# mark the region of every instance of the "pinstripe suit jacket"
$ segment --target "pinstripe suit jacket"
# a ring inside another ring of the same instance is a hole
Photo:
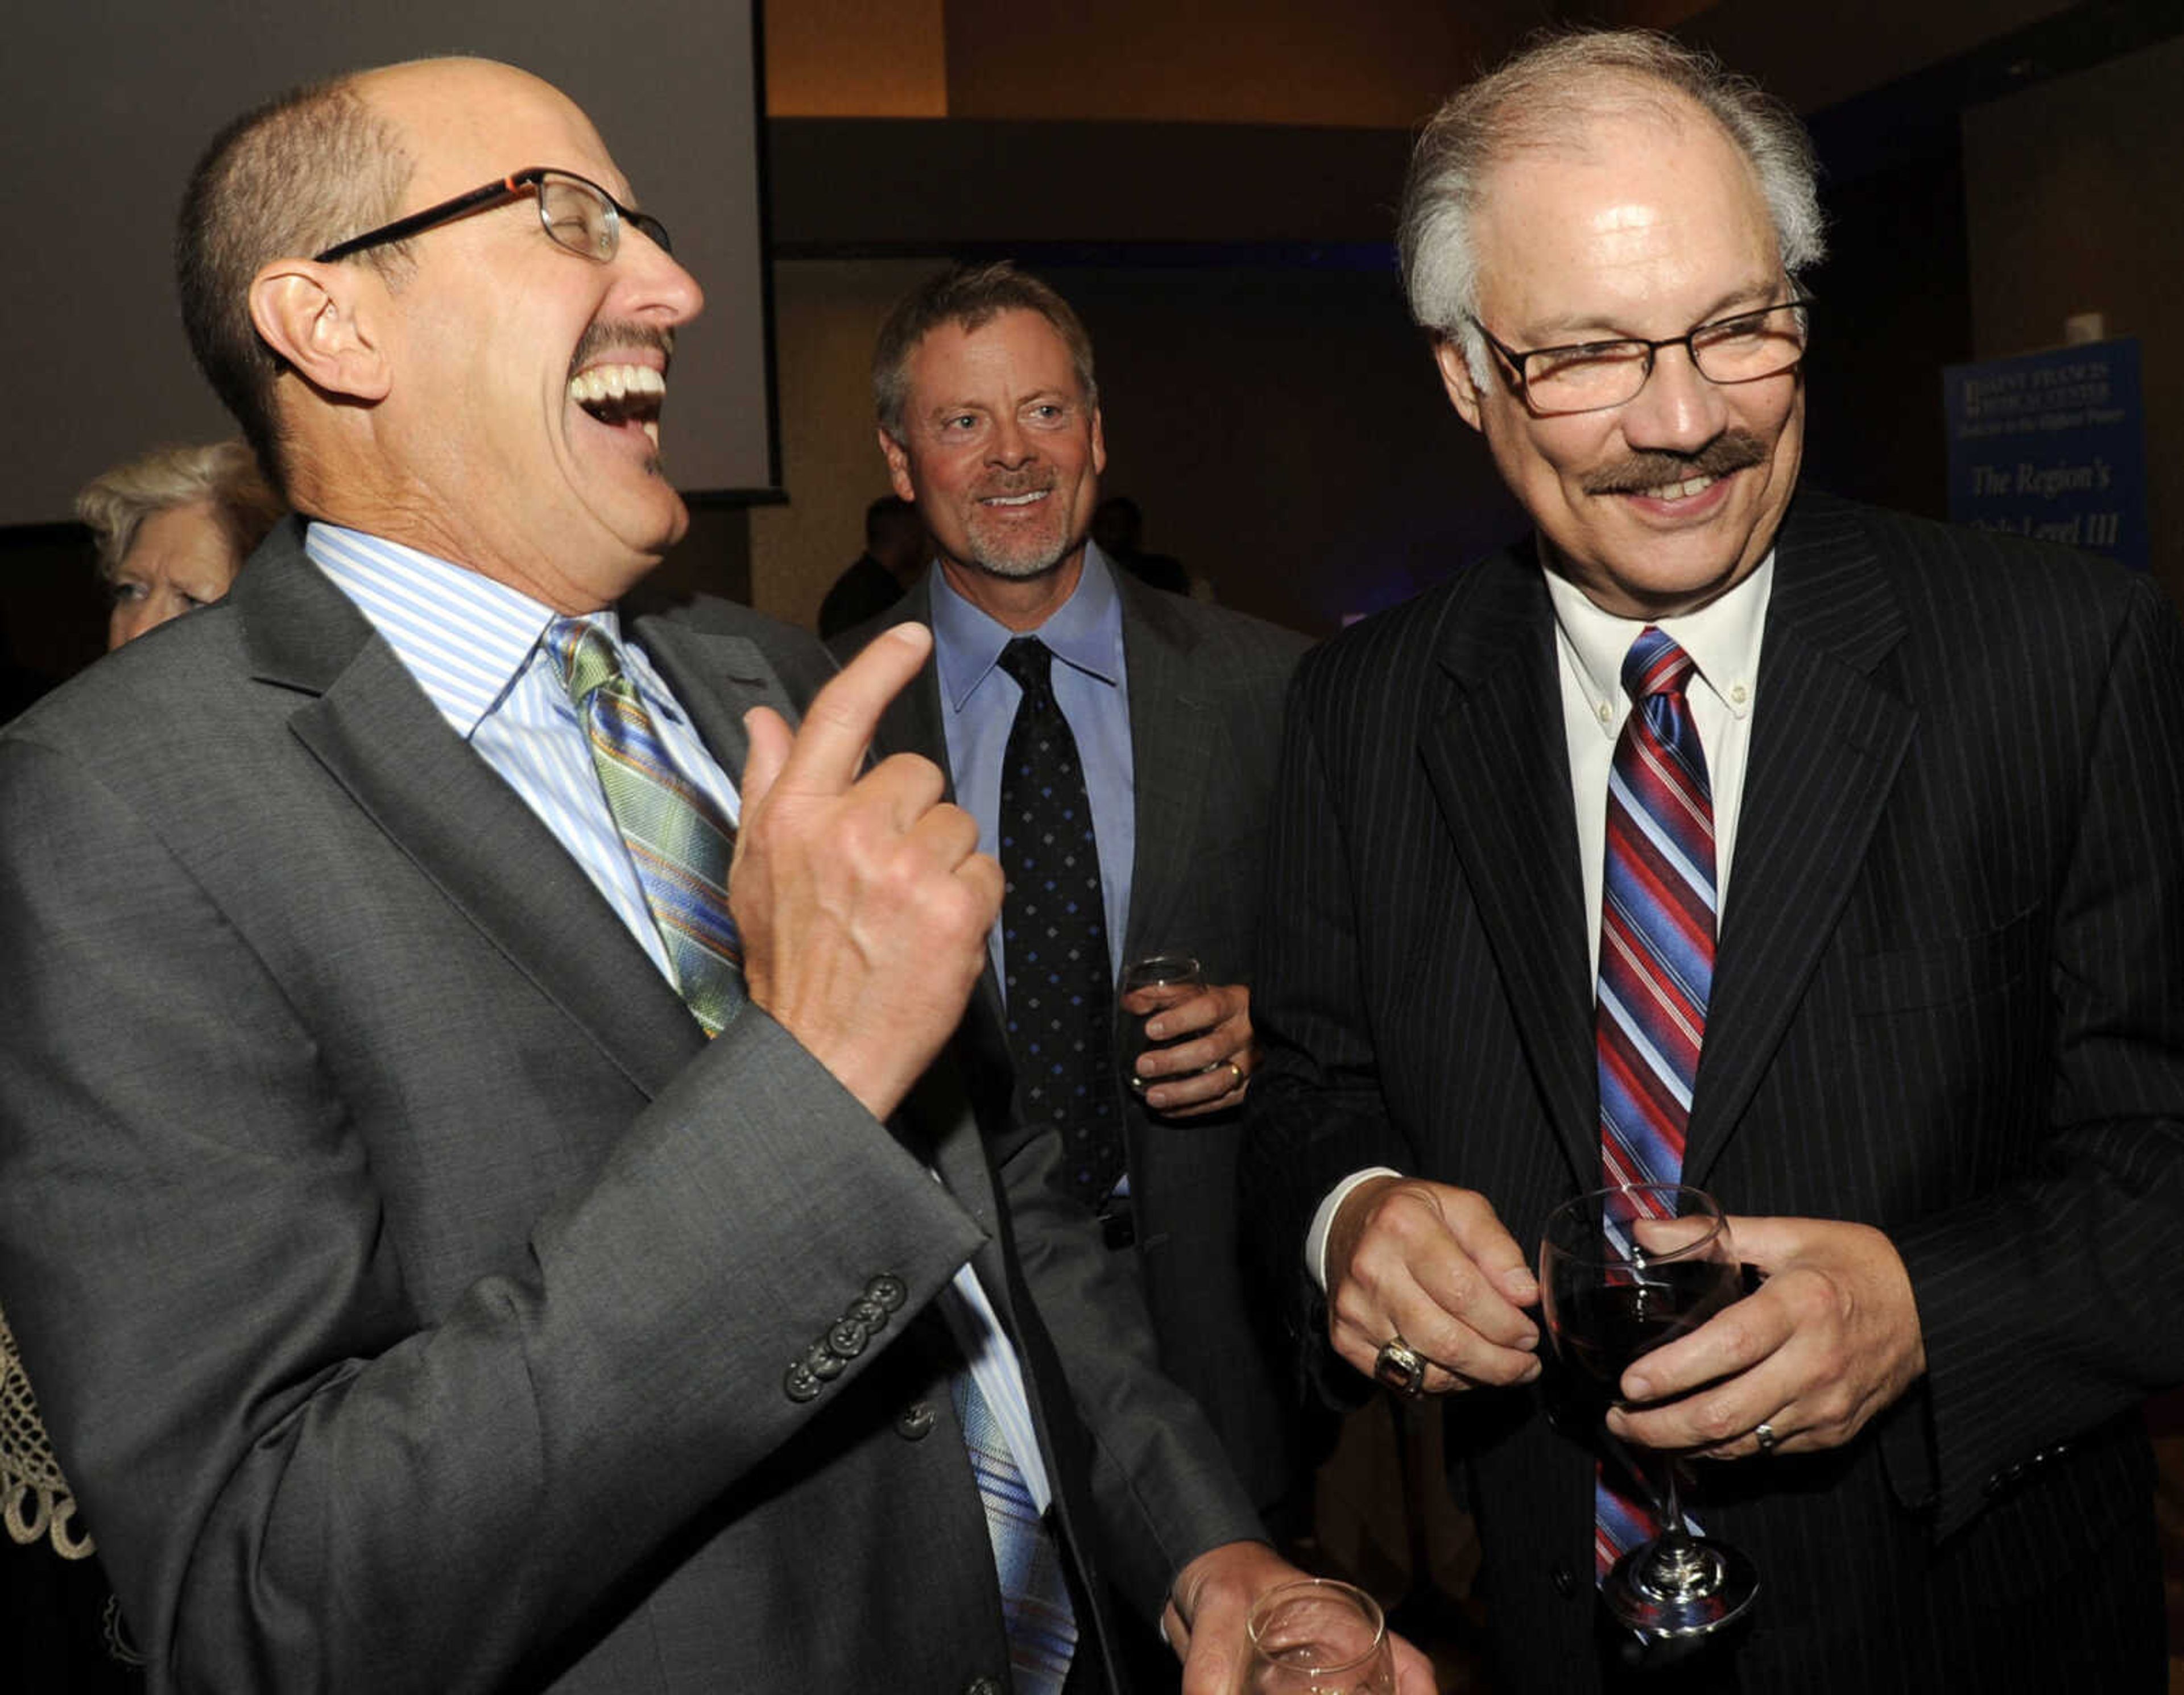
[[[1748,1691],[2050,1687],[2064,1674],[2102,1688],[2160,1687],[2159,1604],[2140,1398],[2184,1372],[2184,650],[2174,614],[2148,584],[2075,555],[1801,494],[1780,537],[1739,836],[1685,1166],[1733,1213],[1845,1218],[1886,1230],[1910,1269],[1930,1366],[1925,1379],[1841,1451],[1709,1469],[1701,1512],[1761,1569],[1761,1612],[1737,1666]],[[1300,1344],[1325,1349],[1297,1270],[1305,1221],[1339,1175],[1377,1162],[1484,1192],[1521,1244],[1599,1169],[1591,984],[1549,601],[1529,553],[1494,558],[1309,657],[1294,692],[1277,800],[1256,1013],[1271,1057],[1254,1093],[1244,1186],[1269,1274],[1294,1291]],[[1590,1456],[1528,1391],[1452,1397],[1450,1431],[1473,1488],[1508,1689],[1591,1688]]]
[[[546,826],[443,721],[389,648],[283,528],[245,568],[229,601],[134,642],[7,728],[0,760],[0,1292],[158,1691],[554,1691],[686,1695],[727,1688],[956,1692],[1006,1681],[1006,1644],[985,1520],[950,1406],[953,1345],[932,1301],[969,1259],[1018,1350],[1084,1607],[1083,1665],[1095,1667],[1108,1580],[1147,1605],[1196,1552],[1256,1529],[1189,1399],[1153,1375],[1141,1318],[1091,1231],[1051,1204],[1051,1137],[993,1169],[978,1129],[937,1071],[889,1136],[778,1024],[749,1008],[711,1042]],[[794,709],[832,667],[808,636],[717,603],[682,621],[638,620],[639,639],[727,770],[741,770],[744,708]],[[1064,1385],[1041,1314],[1099,1364]]]

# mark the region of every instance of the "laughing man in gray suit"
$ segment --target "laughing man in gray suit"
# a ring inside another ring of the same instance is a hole
[[[1261,1507],[1273,1516],[1295,1507],[1296,1434],[1241,1283],[1234,1195],[1240,1101],[1256,1059],[1247,985],[1283,697],[1305,638],[1257,620],[1150,588],[1109,561],[1087,537],[1106,458],[1090,337],[1068,303],[1046,284],[1004,263],[939,272],[898,303],[880,334],[873,363],[879,442],[898,493],[914,500],[937,547],[937,562],[903,602],[833,644],[844,656],[904,620],[932,625],[935,660],[889,709],[883,741],[943,762],[987,845],[1010,868],[1006,764],[1024,693],[1007,653],[1034,642],[1050,651],[1050,688],[1080,764],[1098,875],[1086,885],[1100,923],[1088,948],[1107,977],[1071,1006],[1061,1034],[1085,1047],[1093,1075],[1059,1112],[1067,1133],[1106,1140],[1075,1149],[1097,1175],[1073,1185],[1114,1252],[1142,1281],[1165,1370],[1199,1398]],[[1035,1063],[1024,1064],[1030,973],[1016,918],[1006,912],[964,1031],[970,1070],[1004,1090],[1015,1063],[1018,1115],[1040,1116]],[[1125,961],[1177,952],[1199,959],[1210,986],[1154,1012],[1153,1046],[1133,1060],[1130,1042],[1108,1042],[1162,998],[1141,992],[1113,1007],[1109,986]]]
[[[16,723],[1,742],[0,1289],[157,1690],[1050,1690],[1106,1687],[1109,1584],[1165,1617],[1195,1688],[1226,1687],[1248,1599],[1291,1571],[1271,1553],[1190,1402],[1150,1369],[1141,1326],[1100,1295],[1103,1250],[1048,1203],[1051,1139],[1017,1146],[998,1173],[929,1064],[977,980],[1000,876],[924,761],[859,770],[878,713],[928,651],[921,632],[887,639],[838,677],[810,640],[730,607],[624,631],[610,608],[685,526],[656,453],[670,351],[701,298],[580,111],[548,86],[504,65],[450,60],[368,73],[277,102],[226,131],[194,177],[179,253],[198,356],[304,516],[259,551],[226,601],[134,644]],[[1099,1362],[1063,1392],[1047,1325]]]

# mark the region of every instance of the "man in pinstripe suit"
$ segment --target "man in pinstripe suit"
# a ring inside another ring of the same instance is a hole
[[[1482,1531],[1504,1689],[1585,1690],[1626,1681],[1752,1690],[2162,1687],[2161,1603],[2139,1399],[2184,1370],[2184,649],[2174,614],[2146,586],[2081,558],[1798,493],[1807,311],[1796,280],[1820,252],[1809,152],[1795,119],[1712,64],[1654,36],[1590,34],[1538,46],[1450,102],[1420,140],[1404,203],[1405,278],[1451,398],[1536,522],[1537,541],[1327,645],[1299,671],[1277,801],[1257,1015],[1268,1056],[1255,1088],[1245,1195],[1273,1274],[1296,1288],[1303,1344],[1445,1405]],[[1616,877],[1608,777],[1630,705],[1618,672],[1657,631],[1689,657],[1681,704],[1704,753],[1710,985],[1681,1010],[1696,1075],[1658,1068],[1682,1178],[1722,1199],[1757,1291],[1626,1372],[1610,1426],[1624,1441],[1700,1456],[1704,1526],[1756,1560],[1763,1590],[1748,1628],[1681,1665],[1650,1667],[1596,1626],[1591,1431],[1546,1414],[1531,1252],[1554,1205],[1604,1181],[1603,1126],[1620,1109],[1593,985],[1609,981],[1602,885]]]

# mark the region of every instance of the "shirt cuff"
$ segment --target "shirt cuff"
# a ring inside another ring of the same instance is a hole
[[[1342,1203],[1358,1186],[1370,1179],[1381,1176],[1401,1177],[1403,1174],[1388,1167],[1371,1167],[1352,1173],[1332,1188],[1316,1210],[1309,1227],[1304,1249],[1306,1267],[1323,1294],[1326,1289],[1325,1253],[1332,1224]]]

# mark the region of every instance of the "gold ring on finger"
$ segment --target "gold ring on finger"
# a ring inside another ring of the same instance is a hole
[[[1380,1346],[1375,1359],[1373,1374],[1376,1380],[1408,1398],[1417,1398],[1424,1393],[1427,1362],[1397,1333]]]

